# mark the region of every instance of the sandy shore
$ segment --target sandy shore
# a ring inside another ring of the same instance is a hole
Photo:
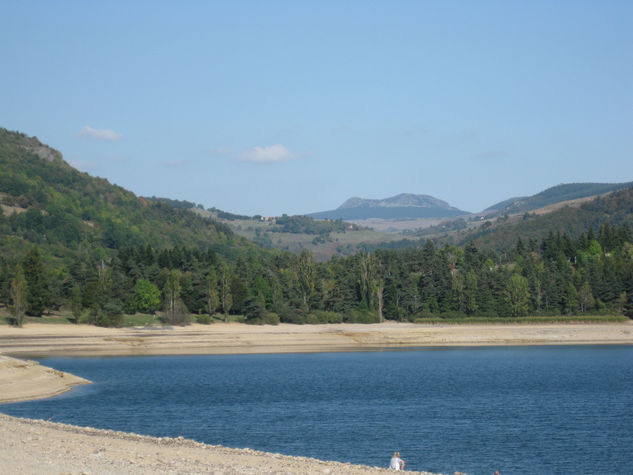
[[[0,326],[0,354],[25,357],[52,356],[148,355],[311,352],[391,349],[412,347],[506,345],[601,344],[633,344],[633,322],[604,324],[542,324],[520,325],[426,325],[387,322],[389,323],[363,325],[357,324],[253,326],[238,323],[205,325],[196,324],[185,327],[144,327],[113,329],[82,325],[29,324],[22,328]]]

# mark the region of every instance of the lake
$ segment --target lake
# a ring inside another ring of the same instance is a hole
[[[492,474],[496,468],[503,474],[631,473],[633,446],[633,346],[586,346],[578,347],[507,347],[420,349],[401,351],[305,354],[80,358],[41,358],[43,364],[90,379],[95,383],[51,399],[1,405],[0,410],[11,415],[159,436],[184,436],[201,442],[386,467],[393,452],[399,450],[409,469],[448,473]]]

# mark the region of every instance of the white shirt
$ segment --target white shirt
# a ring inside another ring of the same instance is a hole
[[[393,470],[397,470],[397,471],[401,470],[401,466],[402,460],[399,458],[394,456],[394,457],[391,458],[389,468]]]

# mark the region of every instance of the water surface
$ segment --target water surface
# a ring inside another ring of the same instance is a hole
[[[12,415],[160,436],[182,436],[204,442],[386,467],[393,451],[399,450],[409,469],[448,473],[490,474],[497,468],[503,474],[629,473],[633,446],[633,347],[538,347],[462,348],[385,352],[260,355],[85,358],[47,358],[41,363],[94,381],[56,398],[0,406],[2,411]]]

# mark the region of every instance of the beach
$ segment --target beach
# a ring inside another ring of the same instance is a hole
[[[512,345],[540,345],[633,344],[633,323],[605,324],[463,325],[421,325],[404,323],[315,325],[252,326],[234,323],[224,324],[110,329],[83,325],[30,324],[22,328],[0,327],[0,402],[34,399],[59,394],[88,381],[22,358],[50,356],[86,356],[267,353],[392,350],[421,347]],[[139,474],[162,473],[278,474],[356,474],[389,473],[383,468],[362,466],[210,445],[180,438],[156,438],[119,432],[79,427],[51,422],[16,418],[0,414],[0,469],[6,474],[83,473]],[[390,454],[385,454],[385,467]]]
[[[57,324],[29,324],[22,328],[0,326],[0,354],[23,357],[72,356],[174,355],[181,354],[239,354],[356,351],[426,347],[517,345],[633,344],[633,322],[589,324],[556,324],[438,325],[386,322],[377,324],[269,325],[258,326],[235,323],[217,323],[209,325],[194,324],[187,326],[166,327],[160,326],[121,328],[104,328],[87,325]]]

